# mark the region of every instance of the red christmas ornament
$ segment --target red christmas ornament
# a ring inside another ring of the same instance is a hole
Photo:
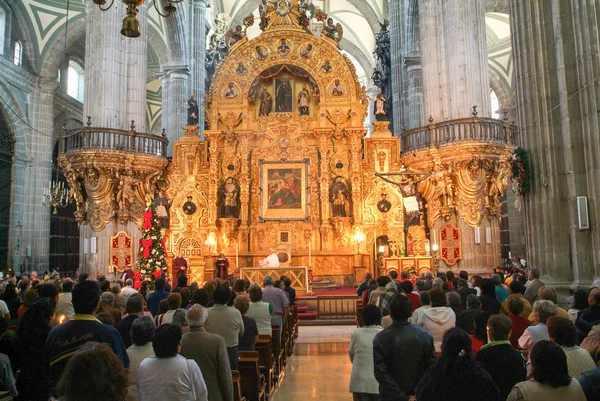
[[[147,259],[150,255],[150,248],[152,244],[152,240],[150,239],[146,240],[141,240],[142,245],[144,249],[143,253],[143,257]]]
[[[144,220],[144,227],[143,225],[144,230],[148,230],[152,228],[152,212],[151,208],[149,208],[144,212],[143,216]]]
[[[155,279],[158,279],[159,275],[160,277],[161,271],[160,269],[156,269],[155,271],[154,269],[153,275]]]

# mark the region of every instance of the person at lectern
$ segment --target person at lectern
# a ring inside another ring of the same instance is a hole
[[[182,252],[179,252],[176,257],[173,261],[172,268],[173,284],[173,288],[177,287],[178,280],[178,276],[181,274],[185,275],[188,266],[187,262],[183,257],[183,256]]]
[[[222,282],[223,281],[228,279],[228,272],[229,262],[227,258],[225,257],[224,253],[220,253],[218,258],[216,259],[215,264],[216,272],[216,277],[220,278]]]
[[[269,255],[264,259],[260,262],[260,266],[263,267],[268,267],[273,268],[278,267],[280,266],[279,259],[274,249],[273,248],[269,248],[268,253],[269,251]]]

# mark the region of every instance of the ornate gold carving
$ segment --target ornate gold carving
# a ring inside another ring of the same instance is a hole
[[[236,218],[218,218],[218,225],[221,230],[222,236],[221,236],[224,243],[225,247],[229,247],[233,243],[236,241],[238,233],[238,229],[241,223],[241,220]]]
[[[77,209],[75,216],[79,223],[89,223],[92,228],[97,231],[102,230],[112,218],[117,217],[120,223],[124,224],[129,220],[141,223],[142,214],[146,206],[146,198],[154,195],[157,183],[168,161],[161,157],[121,152],[86,150],[62,155],[59,159],[59,163],[71,187]]]

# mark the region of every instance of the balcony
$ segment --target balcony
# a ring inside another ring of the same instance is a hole
[[[167,159],[167,150],[168,140],[165,133],[160,136],[150,134],[138,133],[133,130],[128,131],[115,129],[101,128],[88,126],[80,130],[78,130],[62,138],[59,146],[60,154],[68,155],[71,153],[83,151],[103,151],[110,150],[142,154],[152,156],[158,156]]]
[[[430,119],[430,124],[419,128],[403,131],[401,135],[401,149],[402,153],[411,152],[428,148],[468,141],[484,142],[501,144],[511,146],[515,146],[517,137],[517,127],[511,122],[488,118],[482,118],[474,117],[469,118],[445,121],[440,123],[434,123]]]

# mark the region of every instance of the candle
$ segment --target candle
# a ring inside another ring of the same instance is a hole
[[[508,258],[511,259],[511,253],[509,250],[508,254]]]
[[[439,243],[437,241],[437,236],[435,228],[433,231],[433,243],[435,244]]]
[[[236,249],[235,247],[236,253],[236,269],[239,269],[239,261],[238,257],[239,257],[238,253],[239,249],[239,244],[236,244]]]
[[[312,246],[311,242],[309,242],[308,247],[308,262],[310,268],[312,265]]]

